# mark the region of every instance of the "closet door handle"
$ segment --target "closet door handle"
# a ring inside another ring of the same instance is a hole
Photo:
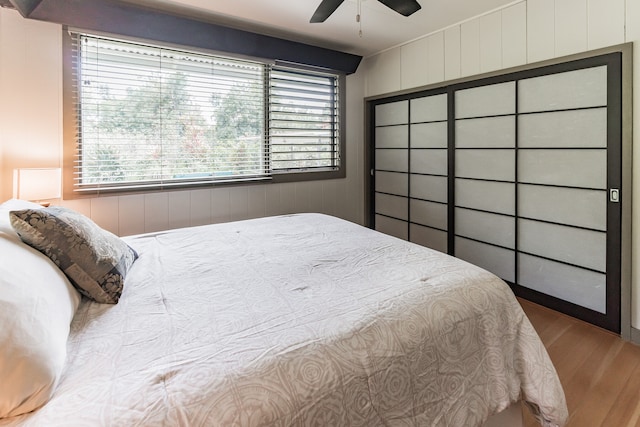
[[[609,201],[612,202],[616,202],[614,203],[620,202],[620,194],[619,189],[615,188],[613,188],[609,190]]]

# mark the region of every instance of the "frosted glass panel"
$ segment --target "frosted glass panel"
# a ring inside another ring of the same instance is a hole
[[[493,246],[459,237],[455,238],[455,256],[487,270],[507,281],[515,282],[515,255],[514,251]]]
[[[540,149],[532,150],[520,149],[518,153],[519,159],[518,170],[519,182],[602,189],[607,189],[607,154],[606,149],[598,149],[578,150],[564,149],[550,150]]]
[[[413,149],[411,152],[410,163],[411,161],[411,173],[419,173],[441,175],[447,175],[448,164],[447,153],[447,149]]]
[[[448,238],[446,232],[414,224],[410,224],[410,241],[439,251],[447,254]]]
[[[448,208],[446,204],[437,203],[412,199],[410,201],[411,221],[424,225],[434,227],[443,230],[448,230]]]
[[[428,123],[411,125],[411,148],[447,148],[448,135],[447,124],[446,122],[439,122],[437,123]]]
[[[606,272],[606,232],[593,231],[520,219],[519,224],[519,250],[533,254],[604,272]]]
[[[511,148],[515,147],[515,116],[508,116],[504,117],[495,117],[475,119],[457,120],[455,124],[455,146],[459,148]]]
[[[515,150],[489,150],[466,149],[462,150],[456,150],[455,169],[455,173],[456,177],[497,180],[510,181],[515,181]]]
[[[606,275],[582,269],[524,254],[519,254],[519,284],[526,287],[543,293],[606,314]]]
[[[430,201],[441,202],[446,203],[448,199],[448,180],[446,177],[442,177],[419,175],[412,174],[410,177],[411,181],[411,188],[410,197],[424,199]]]
[[[515,82],[504,83],[478,87],[457,91],[455,94],[455,119],[464,118],[511,114],[515,114]]]
[[[376,170],[380,170],[404,172],[408,172],[408,151],[400,149],[377,149],[375,155],[375,166]]]
[[[456,234],[461,236],[483,241],[505,247],[515,249],[515,218],[496,214],[473,211],[456,207],[455,212],[455,218]]]
[[[529,185],[519,185],[519,216],[570,225],[606,231],[606,217],[607,191],[558,188]]]
[[[386,234],[394,236],[400,238],[404,240],[408,240],[408,229],[407,222],[379,215],[375,215],[375,230],[379,231]]]
[[[489,182],[485,182],[461,179],[456,179],[455,184],[456,199],[455,202],[456,206],[471,208],[512,215],[515,215],[515,184],[509,183]]]
[[[387,194],[375,193],[375,205],[376,213],[394,217],[399,219],[408,220],[408,199],[404,197],[388,195]]]
[[[531,114],[519,116],[519,148],[534,147],[565,147],[606,148],[607,142],[607,113],[606,108]]]
[[[447,94],[442,94],[440,95],[436,95],[413,99],[411,101],[411,122],[414,123],[419,122],[438,121],[447,120],[447,113],[448,109],[447,104]]]
[[[389,193],[397,195],[406,196],[408,195],[408,174],[389,172],[376,172],[375,179],[375,191],[380,192]]]
[[[602,106],[607,105],[607,66],[596,67],[520,80],[519,85],[519,113]]]
[[[404,124],[408,123],[408,101],[400,101],[384,104],[380,104],[375,107],[375,126],[381,126],[397,124]]]
[[[376,139],[375,144],[376,148],[408,148],[408,125],[403,125],[401,126],[395,126],[376,128]]]

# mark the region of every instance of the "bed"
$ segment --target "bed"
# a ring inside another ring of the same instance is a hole
[[[118,304],[101,304],[83,297],[73,315],[65,345],[66,358],[45,405],[29,413],[0,419],[0,426],[157,426],[482,426],[511,406],[512,417],[523,400],[543,426],[563,426],[568,414],[563,391],[547,352],[508,286],[490,273],[465,262],[334,217],[318,214],[296,214],[159,232],[122,238],[138,257],[128,270]]]

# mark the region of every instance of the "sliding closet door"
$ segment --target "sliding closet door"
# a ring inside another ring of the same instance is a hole
[[[447,94],[436,94],[381,104],[375,107],[374,152],[373,178],[375,183],[373,197],[374,226],[376,230],[447,253],[448,244],[448,128],[447,121],[448,111]]]
[[[375,106],[375,142],[373,175],[374,181],[374,221],[376,230],[407,240],[409,231],[408,223],[409,219],[408,207],[409,185],[409,102],[405,100]]]
[[[410,101],[411,122],[410,133],[410,241],[447,253],[448,245],[448,132],[447,122],[448,107],[446,94],[419,97]]]
[[[376,229],[455,256],[487,269],[508,282],[518,295],[614,331],[620,331],[622,263],[622,57],[619,52],[460,83],[427,91],[374,102],[373,177],[375,183],[372,203],[373,221]],[[627,188],[624,203],[630,203],[630,192]]]
[[[511,282],[515,282],[515,259],[516,169],[515,165],[516,151],[515,99],[516,89],[515,81],[460,90],[455,93],[455,171],[454,175],[455,189],[455,251],[455,256],[482,267]]]
[[[557,301],[569,302],[574,308],[599,320],[600,325],[616,330],[619,307],[614,300],[619,299],[618,284],[612,279],[607,287],[608,271],[611,279],[619,277],[614,262],[607,266],[608,257],[616,257],[615,248],[621,242],[613,229],[609,235],[610,244],[608,256],[608,219],[613,224],[620,223],[620,211],[616,196],[619,186],[618,179],[620,168],[620,134],[615,115],[618,110],[615,104],[620,100],[616,80],[610,81],[608,74],[616,70],[615,63],[523,79],[518,82],[518,284],[522,289],[535,291],[537,299],[544,301],[543,294],[552,297]],[[611,182],[615,200],[609,202],[608,181]],[[607,168],[610,160],[612,168]]]

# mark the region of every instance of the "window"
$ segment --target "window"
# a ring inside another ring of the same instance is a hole
[[[72,166],[64,165],[73,172],[73,192],[154,188],[242,181],[316,179],[342,176],[340,119],[341,75],[279,64],[224,57],[80,33],[69,33],[70,67],[65,60],[65,75],[70,74],[74,124],[72,143],[64,146],[74,152],[64,157],[74,159]]]

